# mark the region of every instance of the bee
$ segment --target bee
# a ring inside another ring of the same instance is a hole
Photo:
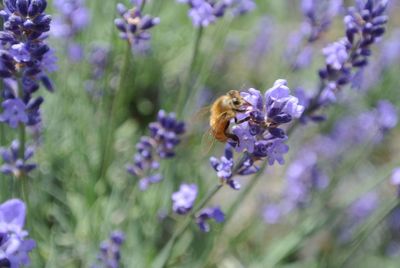
[[[242,119],[240,121],[236,119],[236,114],[245,112],[246,108],[249,104],[240,94],[240,92],[236,90],[230,90],[227,94],[220,97],[211,105],[210,112],[210,117],[209,121],[210,127],[210,132],[213,137],[217,140],[221,142],[225,142],[229,139],[231,139],[239,145],[239,140],[237,136],[229,132],[229,127],[231,119],[235,119],[235,123],[239,124],[249,119],[246,118]]]

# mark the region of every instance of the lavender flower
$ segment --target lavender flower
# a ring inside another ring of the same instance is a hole
[[[106,45],[100,44],[96,44],[91,47],[89,54],[88,61],[91,65],[90,79],[85,82],[85,89],[90,93],[92,97],[96,98],[103,95],[105,89],[100,86],[97,82],[98,80],[102,79],[107,66],[110,60],[110,48]]]
[[[36,168],[36,164],[27,162],[33,157],[34,151],[33,147],[27,147],[25,150],[24,156],[20,156],[20,145],[18,141],[14,140],[11,144],[10,148],[0,148],[0,154],[3,160],[3,164],[0,168],[0,172],[7,175],[12,175],[18,178],[19,177],[27,174]]]
[[[180,187],[179,191],[175,192],[172,194],[172,198],[173,204],[172,203],[173,210],[175,213],[183,215],[188,213],[192,208],[196,199],[198,192],[198,190],[197,185],[193,184],[181,184]]]
[[[28,236],[28,232],[22,228],[24,228],[26,212],[26,206],[20,199],[12,199],[5,202],[0,205],[0,266],[5,267],[15,267],[28,266],[30,263],[29,254],[36,246],[35,241],[27,238]]]
[[[344,21],[346,28],[346,37],[337,42],[327,46],[323,51],[326,57],[326,65],[324,69],[321,69],[319,73],[324,87],[321,96],[326,96],[326,93],[332,94],[339,90],[344,85],[348,84],[355,77],[352,73],[353,69],[358,69],[368,64],[368,59],[371,54],[370,46],[376,42],[384,34],[385,30],[384,26],[388,19],[384,13],[387,6],[387,0],[373,1],[369,0],[362,3],[360,1],[358,6],[349,8],[348,15],[345,16]],[[320,104],[327,104],[327,98],[320,99]]]
[[[92,268],[116,268],[120,267],[120,262],[121,256],[120,249],[125,240],[125,236],[123,232],[119,231],[113,231],[110,236],[108,240],[104,241],[100,245],[100,251],[97,257],[97,263],[94,265],[92,265]]]
[[[131,46],[132,50],[141,53],[147,52],[149,49],[149,40],[152,38],[148,30],[159,24],[160,20],[159,18],[153,18],[148,15],[142,16],[141,12],[142,11],[134,7],[132,9],[128,10],[123,4],[119,3],[117,7],[119,14],[122,18],[115,19],[115,24],[117,28],[120,32],[121,39],[127,40]]]
[[[215,22],[219,18],[223,17],[227,10],[231,10],[234,16],[236,16],[245,14],[251,10],[255,9],[255,3],[251,0],[216,0],[218,1],[210,0],[176,0],[180,3],[184,3],[189,5],[188,15],[191,19],[194,26],[197,27],[206,27]]]
[[[343,6],[343,0],[301,0],[301,10],[304,16],[304,20],[301,25],[300,29],[290,35],[290,41],[286,50],[286,57],[290,60],[293,70],[303,69],[311,64],[313,56],[313,49],[311,45],[312,44],[319,40],[323,33],[327,32],[333,20],[339,13]]]
[[[243,123],[234,124],[231,129],[233,134],[238,137],[238,142],[234,141],[230,142],[237,152],[245,152],[240,161],[234,165],[232,148],[228,147],[225,151],[225,155],[219,159],[212,157],[210,160],[212,166],[217,172],[218,177],[229,185],[234,189],[238,190],[240,186],[236,181],[231,178],[235,175],[249,175],[257,172],[259,168],[254,164],[258,160],[267,159],[270,166],[277,162],[284,165],[284,160],[283,155],[287,153],[289,148],[285,143],[287,137],[284,131],[280,126],[287,123],[291,122],[293,118],[299,118],[305,108],[299,104],[299,100],[295,97],[290,95],[290,91],[285,80],[280,79],[275,82],[272,88],[266,91],[264,98],[260,91],[251,88],[246,92],[241,93],[242,97],[248,102],[245,113],[238,115],[238,119]]]
[[[342,228],[339,238],[344,243],[350,240],[352,235],[356,228],[366,220],[376,209],[378,207],[379,201],[377,194],[374,192],[369,192],[351,204],[347,211],[347,217],[346,222]]]
[[[44,0],[37,0],[33,1],[25,0],[20,0],[17,6],[16,1],[6,0],[4,2],[5,7],[0,13],[4,21],[3,26],[5,31],[0,31],[0,40],[4,43],[0,52],[1,64],[1,69],[0,73],[3,78],[13,77],[15,79],[19,79],[22,86],[21,93],[19,97],[24,100],[29,100],[31,94],[39,88],[38,82],[42,81],[44,86],[51,91],[52,88],[48,78],[43,71],[42,64],[45,54],[49,52],[49,48],[44,41],[45,37],[44,33],[50,30],[51,17],[43,13],[48,3]],[[10,92],[9,94],[16,96],[16,92]]]
[[[127,171],[132,175],[140,178],[139,184],[140,190],[146,190],[150,184],[155,184],[162,180],[162,176],[158,171],[160,166],[159,161],[160,159],[171,158],[175,155],[174,149],[180,143],[180,137],[185,133],[185,122],[177,121],[174,113],[167,114],[164,110],[160,110],[157,118],[157,122],[150,123],[149,127],[150,133],[149,137],[145,136],[140,139],[136,146],[137,152],[134,157],[134,163],[127,166]]]
[[[225,220],[225,216],[221,209],[218,207],[207,207],[209,208],[205,208],[199,212],[199,213],[196,217],[196,222],[201,231],[205,232],[209,232],[210,230],[210,226],[208,222],[211,218],[212,219],[218,223],[220,223],[224,221]]]
[[[54,0],[54,6],[58,13],[55,17],[53,21],[52,30],[52,34],[56,37],[62,39],[66,42],[67,46],[67,50],[69,58],[74,61],[80,61],[83,57],[83,48],[74,40],[88,25],[90,21],[90,17],[89,10],[86,8],[84,0]]]

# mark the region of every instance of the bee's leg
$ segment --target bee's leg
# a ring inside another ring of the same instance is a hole
[[[231,139],[236,143],[238,147],[240,146],[240,142],[239,138],[235,135],[231,133],[228,131],[229,125],[228,123],[225,127],[224,132],[224,133],[226,136],[227,137]]]
[[[234,119],[234,120],[236,124],[241,124],[242,123],[250,120],[250,117],[246,117],[240,120],[237,120],[236,116]]]

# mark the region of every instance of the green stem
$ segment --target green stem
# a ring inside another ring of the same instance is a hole
[[[185,104],[187,101],[189,95],[190,97],[190,92],[194,83],[195,83],[194,74],[200,47],[201,40],[203,33],[203,27],[200,26],[197,30],[191,59],[189,69],[188,75],[182,89],[180,91],[178,98],[178,105],[176,106],[177,112],[180,116],[182,114],[184,110]]]
[[[106,121],[105,127],[107,128],[106,135],[104,141],[104,146],[100,168],[99,174],[98,178],[100,179],[104,178],[109,165],[110,160],[112,157],[112,147],[114,142],[114,138],[116,125],[115,120],[116,122],[117,113],[119,106],[118,104],[123,97],[125,89],[125,80],[128,74],[131,52],[129,44],[128,44],[125,55],[124,60],[123,66],[121,70],[119,81],[119,85],[117,90],[111,103],[110,111],[110,115]]]

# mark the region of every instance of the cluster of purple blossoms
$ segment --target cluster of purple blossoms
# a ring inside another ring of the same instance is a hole
[[[142,190],[146,190],[149,186],[151,184],[157,183],[162,180],[162,176],[158,171],[160,166],[159,159],[172,158],[175,154],[174,149],[180,142],[180,137],[185,133],[185,126],[184,122],[179,121],[178,122],[174,113],[167,114],[164,110],[160,110],[157,117],[157,122],[150,123],[149,128],[150,132],[150,136],[143,136],[137,144],[136,146],[137,152],[134,157],[134,163],[127,166],[127,171],[131,174],[140,178],[139,187]]]
[[[127,7],[120,2],[117,6],[118,13],[122,18],[115,19],[115,24],[117,28],[120,32],[121,39],[128,41],[131,47],[132,51],[135,51],[139,53],[143,53],[147,52],[150,48],[149,43],[151,36],[148,30],[160,23],[160,18],[154,18],[148,15],[141,16],[141,10],[134,6],[132,9],[127,9]]]
[[[110,48],[106,45],[95,44],[90,50],[89,54],[88,61],[91,65],[90,79],[85,82],[85,88],[92,96],[96,98],[102,96],[104,92],[104,88],[99,87],[97,83],[104,75],[106,68],[109,63],[110,59]]]
[[[288,166],[286,174],[286,180],[281,200],[275,204],[271,203],[266,206],[263,214],[264,220],[268,223],[276,223],[284,216],[298,208],[302,208],[308,205],[312,200],[312,192],[325,190],[329,185],[330,180],[325,170],[322,168],[324,163],[330,163],[330,168],[334,168],[341,161],[344,153],[355,146],[368,143],[377,143],[381,141],[386,133],[397,125],[398,119],[396,108],[388,101],[379,101],[376,108],[370,111],[362,113],[356,116],[351,116],[341,119],[333,128],[330,134],[317,136],[300,150],[292,163]],[[399,172],[398,182],[400,186],[400,174]]]
[[[91,266],[93,268],[116,268],[120,267],[120,262],[121,256],[120,249],[125,240],[125,236],[123,232],[119,231],[113,231],[110,236],[108,240],[104,241],[100,244],[100,251],[97,257],[97,263]]]
[[[28,126],[37,129],[41,122],[40,107],[43,101],[43,97],[32,97],[33,93],[39,89],[41,82],[48,91],[53,91],[53,86],[46,72],[55,71],[54,63],[55,59],[53,53],[45,41],[47,37],[46,32],[50,31],[51,16],[44,13],[48,3],[44,0],[4,0],[4,7],[0,12],[3,22],[3,31],[0,31],[0,39],[1,43],[0,54],[0,77],[3,78],[4,88],[2,95],[3,99],[2,105],[3,111],[0,116],[0,121],[6,123],[13,128],[20,126]],[[13,157],[23,159],[25,156]],[[6,161],[14,161],[11,159],[7,159]]]
[[[198,189],[196,184],[181,184],[180,187],[179,191],[173,193],[171,199],[172,197],[172,207],[174,212],[181,215],[186,214],[192,209],[198,193]]]
[[[196,222],[200,230],[204,232],[209,232],[210,230],[210,226],[208,222],[209,220],[213,219],[216,223],[221,223],[225,220],[225,216],[220,207],[216,206],[217,207],[208,207],[201,210],[196,217]]]
[[[20,199],[12,199],[5,202],[0,205],[0,267],[16,267],[27,266],[30,264],[29,253],[37,246],[34,240],[28,238],[28,232],[22,228],[24,228],[26,212],[26,206]]]
[[[179,191],[173,193],[171,198],[172,200],[172,208],[174,212],[181,215],[185,215],[191,211],[193,207],[198,194],[198,189],[196,184],[184,184],[186,183],[180,185]],[[212,219],[219,223],[224,222],[225,215],[219,207],[207,207],[198,212],[195,216],[195,220],[200,230],[204,232],[209,232],[210,228],[208,221]]]
[[[284,160],[283,155],[287,153],[290,148],[285,143],[287,136],[281,126],[285,124],[290,123],[292,119],[301,117],[304,107],[300,105],[297,98],[292,96],[285,80],[279,79],[274,83],[273,87],[266,91],[264,97],[259,90],[250,88],[247,92],[242,92],[241,95],[248,104],[244,113],[238,114],[236,120],[242,123],[234,124],[230,131],[237,137],[239,142],[230,142],[230,144],[238,153],[245,152],[241,160],[235,165],[233,157],[233,152],[232,148],[228,146],[225,151],[225,155],[219,159],[212,157],[210,159],[211,164],[217,173],[218,177],[229,185],[234,189],[238,190],[241,186],[231,178],[236,175],[247,175],[255,173],[260,169],[255,164],[256,161],[266,159],[269,165],[273,165],[276,161],[280,164],[284,164]]]
[[[347,210],[345,222],[341,227],[339,231],[339,242],[345,243],[350,241],[354,232],[360,224],[361,224],[378,208],[379,204],[379,200],[378,196],[376,192],[369,192],[364,195],[353,202]]]
[[[54,6],[57,12],[53,20],[51,33],[56,37],[65,40],[67,43],[67,50],[69,58],[73,61],[78,61],[82,60],[83,56],[83,48],[79,44],[74,41],[74,38],[87,27],[90,21],[90,16],[89,11],[85,5],[85,0],[54,0]]]
[[[211,24],[212,24],[219,18],[223,17],[227,10],[231,10],[232,14],[236,16],[245,14],[248,12],[253,10],[256,6],[253,0],[176,0],[180,3],[188,4],[190,8],[187,15],[191,18],[192,22],[195,27],[206,27]]]
[[[37,165],[34,163],[30,163],[28,162],[32,157],[34,153],[33,147],[29,147],[25,148],[24,156],[20,158],[20,146],[19,141],[15,140],[11,143],[10,148],[0,148],[0,154],[4,162],[0,167],[0,172],[7,175],[12,175],[17,178],[27,174],[31,171],[35,169]]]
[[[354,80],[353,68],[358,69],[364,67],[368,64],[368,59],[371,54],[371,45],[378,41],[385,31],[385,25],[389,18],[384,14],[387,6],[387,0],[380,0],[378,1],[368,0],[366,1],[358,1],[357,7],[351,7],[348,11],[348,15],[345,16],[344,21],[346,28],[346,37],[327,46],[323,51],[326,58],[326,66],[318,72],[323,86],[318,105],[322,105],[327,104],[335,101],[335,93],[343,86]]]
[[[340,12],[343,8],[343,0],[301,0],[301,10],[305,19],[301,25],[300,29],[290,35],[287,49],[286,50],[286,57],[290,60],[293,70],[303,69],[311,64],[313,56],[313,50],[312,43],[313,43],[320,39],[321,35],[328,30],[333,20]]]

